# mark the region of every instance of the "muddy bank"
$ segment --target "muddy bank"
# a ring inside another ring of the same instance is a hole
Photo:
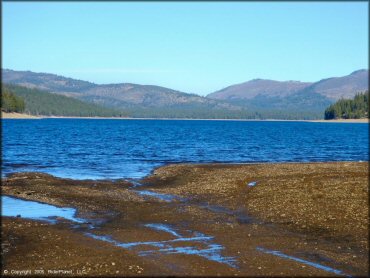
[[[353,275],[366,276],[368,272],[368,177],[368,163],[341,162],[336,163],[281,164],[227,165],[171,165],[156,169],[153,174],[135,185],[124,180],[110,181],[78,181],[56,178],[49,175],[36,173],[21,173],[12,175],[2,181],[2,194],[28,200],[34,200],[62,207],[72,207],[77,209],[76,218],[85,220],[80,223],[57,217],[55,224],[18,217],[2,217],[3,270],[33,269],[52,270],[61,269],[73,271],[72,275],[118,275],[122,276],[141,275],[149,276],[153,275],[254,276],[258,275],[271,276],[310,276]]]

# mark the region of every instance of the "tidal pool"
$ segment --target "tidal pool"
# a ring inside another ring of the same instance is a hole
[[[36,220],[40,220],[55,223],[56,221],[54,218],[60,217],[77,223],[82,223],[86,222],[86,220],[75,217],[76,211],[74,208],[58,207],[51,205],[43,203],[33,201],[25,200],[7,196],[1,196],[2,204],[2,216],[13,217],[19,217],[31,219]]]

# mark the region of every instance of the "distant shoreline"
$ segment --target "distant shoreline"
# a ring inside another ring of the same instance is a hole
[[[369,123],[369,119],[363,118],[359,119],[344,119],[326,120],[309,120],[309,122],[314,122],[335,123]]]
[[[27,114],[17,113],[11,113],[1,112],[1,118],[4,119],[99,119],[104,120],[104,119],[127,120],[178,120],[201,121],[206,121],[204,120],[213,121],[254,121],[263,122],[272,121],[295,122],[307,122],[328,123],[369,123],[369,119],[348,119],[326,120],[294,120],[272,119],[213,119],[201,119],[179,118],[142,118],[120,117],[89,117],[67,116],[36,116]]]
[[[4,119],[40,119],[44,117],[40,117],[32,115],[20,113],[9,113],[1,111],[1,118]]]

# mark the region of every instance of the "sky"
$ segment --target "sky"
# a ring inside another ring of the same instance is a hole
[[[368,24],[369,11],[367,2],[197,2],[50,2],[2,2],[2,68],[52,73],[101,84],[110,83],[130,83],[158,85],[190,93],[205,95],[233,84],[245,82],[257,78],[279,80],[317,81],[324,78],[347,75],[356,70],[368,68],[369,29]]]

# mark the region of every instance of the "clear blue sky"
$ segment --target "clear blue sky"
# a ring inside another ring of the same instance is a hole
[[[355,70],[368,67],[368,4],[364,2],[339,2],[335,3],[311,2],[294,3],[284,2],[273,3],[269,2],[221,2],[182,2],[178,3],[150,2],[80,2],[76,3],[60,2],[39,3],[35,2],[25,3],[3,2],[2,18],[3,22],[2,39],[2,68],[53,73],[99,83],[116,83],[127,82],[143,84],[153,84],[168,87],[186,92],[204,95],[232,84],[244,82],[256,78],[284,80],[316,81],[327,77],[347,75]]]

